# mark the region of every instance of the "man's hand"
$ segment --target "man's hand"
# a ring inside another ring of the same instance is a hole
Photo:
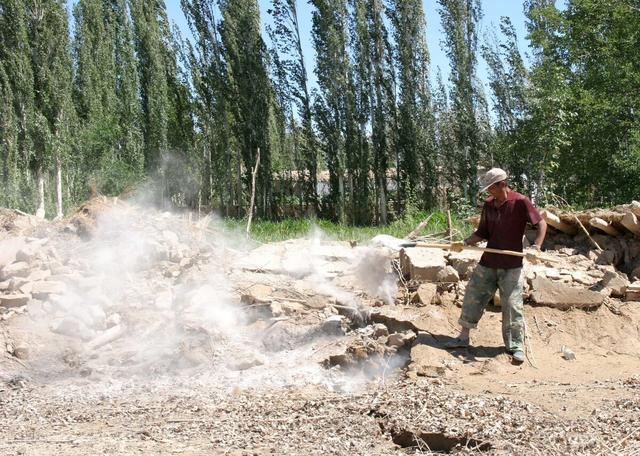
[[[526,260],[533,264],[536,264],[541,262],[540,253],[540,247],[534,244],[529,247],[530,248],[525,249],[525,256]]]
[[[465,243],[461,241],[455,241],[457,242],[452,242],[450,247],[450,251],[455,252],[460,252],[464,249]]]

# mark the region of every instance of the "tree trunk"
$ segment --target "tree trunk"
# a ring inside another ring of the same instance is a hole
[[[44,177],[42,167],[43,166],[39,165],[36,172],[37,187],[38,201],[38,206],[36,212],[36,217],[43,219],[45,218],[44,183]]]
[[[55,159],[56,165],[56,210],[57,212],[55,217],[59,219],[63,217],[63,205],[62,200],[63,202],[62,187],[62,171],[61,160],[59,154]]]
[[[383,175],[380,179],[379,188],[379,203],[380,225],[387,225],[388,223],[387,207],[386,186],[386,176]]]

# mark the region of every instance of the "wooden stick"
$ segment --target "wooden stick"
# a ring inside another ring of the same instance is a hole
[[[541,211],[542,216],[548,224],[557,230],[570,235],[575,235],[578,230],[575,226],[561,221],[557,215],[550,212],[546,210]]]
[[[465,250],[479,251],[491,253],[501,254],[513,256],[524,257],[526,256],[526,253],[509,250],[496,249],[476,246],[464,246]],[[449,250],[452,248],[452,244],[428,243],[416,243],[416,247],[431,248],[439,248]]]
[[[620,235],[619,231],[606,221],[598,217],[594,217],[589,220],[590,225],[603,231],[608,234],[612,236],[618,236]]]
[[[602,249],[595,240],[591,237],[589,233],[584,226],[577,217],[577,216],[574,215],[573,217],[578,224],[579,226],[586,235],[591,242],[597,249],[597,250],[602,251]]]
[[[246,231],[246,236],[249,237],[252,219],[253,214],[253,210],[255,199],[256,177],[260,161],[260,149],[258,146],[257,151],[256,164],[252,171],[252,190],[250,203],[249,210],[248,221]]]
[[[560,261],[555,258],[547,256],[540,252],[536,252],[533,257],[529,257],[527,253],[523,252],[475,246],[464,246],[463,249],[465,250],[478,251],[527,258],[531,263],[546,262],[556,263]],[[425,243],[421,242],[416,244],[415,247],[432,248],[439,248],[449,250],[452,248],[452,244],[430,243]]]
[[[450,210],[448,208],[447,213],[448,226],[447,235],[449,242],[453,242],[453,238],[452,223]]]
[[[428,224],[430,220],[433,215],[433,213],[432,213],[424,220],[417,225],[406,237],[408,239],[414,239],[420,230],[421,230]]]

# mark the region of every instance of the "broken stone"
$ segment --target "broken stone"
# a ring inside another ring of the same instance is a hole
[[[412,342],[417,337],[414,331],[409,330],[401,333],[396,333],[389,335],[387,341],[387,345],[400,348]]]
[[[253,367],[259,366],[264,364],[264,362],[256,357],[246,357],[243,359],[236,359],[230,360],[227,364],[227,368],[233,371],[242,371],[247,370]]]
[[[241,303],[247,305],[257,304],[264,303],[269,303],[273,294],[273,288],[269,286],[261,284],[254,284],[244,289],[241,295]]]
[[[46,299],[52,295],[60,295],[64,294],[67,290],[67,286],[64,282],[54,281],[43,281],[32,283],[32,295],[38,299]]]
[[[38,251],[37,246],[27,245],[22,248],[16,252],[16,261],[22,262],[31,263],[38,257]]]
[[[30,268],[29,264],[25,262],[14,262],[14,263],[4,266],[0,272],[0,280],[6,280],[13,277],[25,277],[29,274]]]
[[[445,268],[446,263],[442,249],[422,248],[407,248],[400,251],[400,263],[402,272],[411,279],[419,281],[432,282],[436,281],[439,271]]]
[[[438,305],[445,307],[453,306],[457,299],[457,294],[454,292],[444,292],[441,294],[437,295],[435,302]],[[461,290],[461,294],[460,298],[462,299],[465,293]]]
[[[15,292],[17,291],[27,283],[28,283],[26,279],[21,277],[16,277],[11,279],[10,278],[8,290],[11,292]]]
[[[575,271],[573,272],[569,272],[569,276],[571,277],[572,281],[583,285],[590,286],[598,281],[585,271]]]
[[[322,327],[323,332],[332,335],[342,335],[346,334],[347,327],[346,318],[341,315],[334,315],[329,317],[323,322]]]
[[[626,290],[625,297],[626,302],[627,301],[640,301],[640,281],[632,283]]]
[[[10,308],[19,307],[27,304],[31,298],[31,296],[27,294],[16,294],[0,295],[0,303],[3,307]]]
[[[387,327],[383,324],[379,323],[375,323],[372,327],[372,336],[375,338],[385,337],[389,335],[389,332]]]
[[[18,291],[21,293],[26,294],[31,294],[33,289],[33,282],[28,282],[28,281],[23,284],[23,285],[19,287]]]
[[[449,256],[449,262],[451,265],[457,272],[461,280],[468,280],[479,261],[482,253],[480,252],[470,251],[466,251],[451,253]]]
[[[22,343],[20,343],[13,347],[12,355],[19,359],[24,360],[28,359],[29,357],[29,351],[28,346]]]
[[[412,298],[412,302],[417,304],[421,304],[425,306],[431,304],[436,298],[438,294],[437,289],[437,284],[433,283],[421,283]]]
[[[614,264],[616,263],[616,252],[612,250],[605,250],[603,251],[598,253],[595,260],[596,263],[601,265]]]
[[[93,331],[89,330],[86,326],[77,319],[73,317],[68,316],[52,323],[50,330],[55,333],[84,340],[90,340],[93,336]]]
[[[25,239],[22,237],[14,237],[16,238],[11,238],[0,240],[0,268],[3,268],[8,265],[16,261],[16,254],[25,244]],[[0,279],[1,281],[6,279]]]
[[[571,287],[565,284],[559,283],[540,277],[536,277],[532,282],[532,289],[531,298],[536,304],[563,310],[567,310],[571,308],[589,309],[599,307],[603,302],[605,298],[602,294],[594,291]]]
[[[544,271],[544,275],[548,278],[554,280],[560,280],[561,276],[560,271],[554,268],[548,268]]]
[[[611,289],[611,295],[615,297],[623,297],[630,283],[624,276],[615,272],[610,271],[606,271],[602,280],[602,285],[607,288]]]
[[[437,281],[440,283],[455,283],[459,282],[460,278],[458,273],[456,269],[448,265],[437,273]]]
[[[575,360],[576,358],[575,353],[568,347],[563,345],[561,348],[561,352],[564,359],[567,360]]]
[[[35,282],[44,280],[50,277],[51,275],[51,271],[47,269],[37,269],[35,270],[34,270],[28,275],[27,280],[31,282]]]
[[[318,295],[314,295],[309,297],[306,302],[306,306],[312,309],[320,310],[325,308],[329,305],[335,303],[335,301],[323,296]]]

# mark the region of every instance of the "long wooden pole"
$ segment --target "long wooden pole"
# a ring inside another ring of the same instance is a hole
[[[464,250],[469,250],[500,254],[522,257],[526,257],[526,253],[509,250],[496,249],[476,246],[464,246]],[[434,248],[439,248],[449,250],[452,248],[452,244],[430,243],[425,243],[419,242],[415,244],[415,247]]]

